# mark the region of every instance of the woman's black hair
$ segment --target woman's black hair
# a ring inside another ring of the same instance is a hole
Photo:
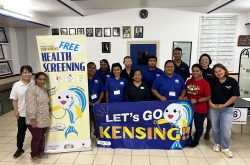
[[[133,73],[132,77],[134,77],[136,71],[137,73],[139,71],[142,75],[142,71],[139,69],[135,69]]]
[[[167,60],[164,65],[164,68],[167,64],[168,63],[173,63],[174,66],[174,64],[173,60]]]
[[[109,63],[107,59],[104,59],[100,60],[100,63],[106,63],[108,66],[108,71],[110,71],[110,67]]]
[[[38,79],[40,75],[44,75],[46,78],[47,80],[47,76],[46,73],[43,72],[39,72],[35,74],[35,79]]]
[[[21,75],[26,68],[30,73],[33,73],[32,67],[29,65],[23,65],[20,69],[20,70]]]
[[[209,66],[212,62],[212,60],[210,56],[211,55],[209,55],[205,53],[201,55],[199,59],[199,64],[201,64],[201,58],[205,56],[206,57],[209,59]]]
[[[192,69],[195,67],[199,68],[200,71],[202,71],[202,66],[200,64],[196,63],[197,64],[193,64],[191,68]]]
[[[88,62],[87,65],[88,68],[89,66],[90,65],[95,65],[95,66],[97,65],[93,62]]]
[[[122,65],[121,67],[120,63],[113,63],[112,65],[111,74],[114,78],[114,74],[113,73],[114,67],[119,67],[121,71],[122,69]]]

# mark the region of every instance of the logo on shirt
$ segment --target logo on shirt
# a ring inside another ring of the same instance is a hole
[[[141,89],[143,89],[141,90],[145,89],[142,85],[140,88]]]
[[[156,74],[156,77],[159,77],[160,75],[161,74]]]
[[[231,89],[233,87],[231,86],[224,86],[228,89]]]
[[[124,85],[124,82],[120,82],[120,85]]]
[[[111,75],[106,75],[107,78],[111,77],[109,76]]]
[[[95,78],[94,83],[98,83],[100,82],[96,79]]]
[[[175,83],[179,83],[179,80],[177,79],[175,79]]]
[[[192,85],[187,85],[187,92],[188,94],[197,95],[198,91],[200,90],[200,86],[198,86],[191,84]]]

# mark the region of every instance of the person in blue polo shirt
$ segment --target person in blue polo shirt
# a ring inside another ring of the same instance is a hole
[[[88,84],[89,100],[90,118],[90,126],[92,121],[95,129],[94,131],[94,135],[98,135],[96,133],[96,124],[94,116],[93,107],[96,104],[100,103],[104,96],[104,86],[101,80],[96,74],[96,66],[94,62],[90,62],[87,64],[88,74]]]
[[[155,56],[150,56],[148,59],[148,67],[144,68],[142,71],[142,77],[143,75],[142,79],[144,83],[145,82],[148,86],[150,88],[151,88],[153,83],[155,79],[163,74],[163,71],[160,69],[156,67],[157,61],[157,57]],[[154,100],[156,99],[150,90],[150,100]]]
[[[109,78],[111,74],[110,71],[110,67],[108,61],[106,59],[102,59],[101,61],[100,59],[100,69],[98,69],[96,73],[102,81],[104,85],[106,82],[107,78]]]
[[[155,97],[162,101],[171,100],[183,100],[185,96],[186,88],[185,89],[185,84],[181,76],[175,73],[174,72],[174,63],[172,60],[168,60],[165,62],[164,69],[164,75],[163,73],[160,77],[156,78],[152,86],[151,90]]]
[[[183,53],[182,54],[182,49],[178,47],[177,46],[174,50],[173,54],[174,60],[175,71],[174,72],[178,74],[183,78],[184,82],[186,82],[187,78],[189,78],[190,77],[189,66],[181,60]]]
[[[110,103],[119,102],[125,101],[125,87],[126,87],[128,83],[126,79],[121,77],[121,74],[122,68],[120,64],[121,63],[115,63],[111,65],[113,66],[112,67],[111,72],[112,73],[111,77],[107,79],[105,87],[106,91],[106,103]]]

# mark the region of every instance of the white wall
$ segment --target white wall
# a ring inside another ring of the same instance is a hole
[[[159,62],[159,67],[163,68],[164,63],[167,59],[171,59],[172,51],[172,41],[192,41],[192,53],[191,62],[192,64],[197,62],[199,55],[197,54],[199,23],[199,16],[203,14],[192,12],[175,10],[150,8],[149,10],[149,15],[147,19],[140,19],[138,15],[140,9],[130,9],[83,17],[64,17],[50,18],[49,21],[51,28],[90,28],[88,27],[97,28],[103,28],[129,26],[133,27],[136,26],[144,26],[144,39],[138,39],[133,38],[129,39],[124,39],[121,37],[87,37],[88,59],[90,61],[94,61],[98,65],[100,59],[107,58],[111,63],[118,62],[122,62],[124,56],[129,55],[127,51],[127,41],[143,41],[158,40],[160,41]],[[41,35],[51,34],[50,30],[46,29],[30,29],[27,30],[28,50],[28,58],[29,64],[33,66],[35,72],[40,70],[35,36],[38,34]],[[247,34],[247,28],[244,26],[248,16],[247,14],[239,14],[237,36],[241,34]],[[111,42],[111,53],[109,54],[101,52],[101,42]],[[235,61],[238,65],[235,65],[234,72],[238,72],[238,66],[239,54],[242,48],[236,47]]]

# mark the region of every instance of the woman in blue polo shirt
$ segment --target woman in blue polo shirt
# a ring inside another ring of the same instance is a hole
[[[120,102],[125,101],[125,88],[127,85],[128,84],[126,79],[121,77],[121,73],[122,69],[121,65],[119,63],[115,63],[111,65],[113,66],[112,67],[111,71],[112,75],[110,79],[109,77],[106,82],[105,89],[106,87],[106,102],[109,103]]]
[[[220,64],[217,64],[213,66],[213,72],[212,72],[214,79],[211,83],[211,101],[209,102],[212,125],[212,131],[214,140],[214,144],[212,148],[214,152],[223,152],[226,156],[230,158],[234,156],[232,152],[229,148],[231,136],[232,123],[233,117],[233,110],[234,104],[237,99],[240,95],[239,86],[236,80],[235,79],[228,76],[228,71],[224,65]]]
[[[164,69],[164,75],[163,73],[160,77],[156,78],[152,86],[152,92],[156,98],[157,98],[162,101],[171,100],[183,100],[185,95],[185,91],[186,91],[184,82],[182,78],[182,77],[175,73],[174,72],[174,63],[172,60],[168,60],[165,62]]]
[[[96,124],[94,116],[93,109],[94,104],[96,104],[100,103],[104,96],[104,86],[101,79],[96,75],[96,66],[94,62],[90,62],[87,64],[88,74],[88,84],[89,100],[90,118],[90,123],[93,122],[95,129],[96,130]],[[95,132],[94,130],[94,135],[96,135],[96,131]]]

